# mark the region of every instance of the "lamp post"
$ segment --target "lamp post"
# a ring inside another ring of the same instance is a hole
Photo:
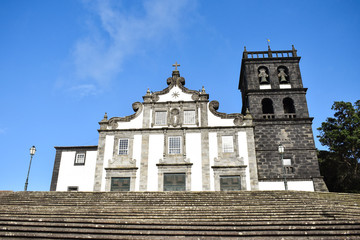
[[[288,187],[287,182],[285,169],[283,160],[283,156],[285,149],[283,145],[281,143],[278,147],[278,151],[281,156],[281,162],[283,170],[283,174],[284,182],[285,190],[288,190]]]
[[[35,145],[34,147],[33,145],[30,149],[30,157],[31,155],[29,167],[26,180],[25,184],[24,191],[27,191],[28,181],[30,171],[32,160],[33,157],[36,151]]]

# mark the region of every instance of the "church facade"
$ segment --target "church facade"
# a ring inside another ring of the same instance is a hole
[[[185,88],[185,79],[181,77],[176,64],[172,76],[167,79],[167,87],[161,91],[155,92],[147,91],[143,98],[143,102],[135,102],[132,107],[135,113],[129,116],[108,118],[106,114],[100,123],[98,146],[83,146],[55,147],[56,151],[54,167],[50,190],[55,191],[218,191],[241,190],[283,190],[327,191],[326,187],[320,175],[311,126],[313,120],[308,115],[306,99],[306,89],[303,88],[299,66],[300,57],[298,57],[294,48],[288,51],[274,51],[269,50],[262,52],[250,52],[244,51],[240,73],[239,88],[242,93],[243,112],[230,114],[218,112],[219,102],[209,100],[209,95],[203,87],[199,92]],[[277,149],[281,145],[287,150],[280,156]]]

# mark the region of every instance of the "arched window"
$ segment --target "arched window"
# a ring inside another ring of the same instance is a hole
[[[273,103],[271,99],[267,98],[266,98],[262,100],[262,110],[263,114],[274,114]]]
[[[279,66],[277,69],[279,82],[281,84],[285,84],[289,83],[289,72],[287,67],[283,66]]]
[[[271,83],[269,81],[269,73],[268,69],[264,66],[260,66],[258,69],[258,73],[259,81],[260,84],[267,84]]]
[[[283,105],[285,115],[287,113],[295,113],[295,109],[294,102],[291,98],[288,97],[283,99]]]

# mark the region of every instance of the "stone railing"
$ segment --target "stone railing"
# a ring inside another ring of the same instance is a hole
[[[275,118],[275,114],[263,114],[263,119],[274,119]]]
[[[297,51],[292,44],[292,50],[288,50],[274,51],[271,50],[269,46],[268,51],[247,51],[246,48],[244,49],[243,56],[244,59],[248,59],[267,58],[288,58],[297,57]]]
[[[293,114],[284,114],[284,117],[287,118],[296,118],[296,114],[292,113]]]

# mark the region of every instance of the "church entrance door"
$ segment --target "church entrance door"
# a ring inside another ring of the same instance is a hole
[[[186,189],[186,174],[184,173],[165,173],[164,176],[164,191],[185,191]]]
[[[112,177],[111,180],[111,191],[130,191],[130,177]]]
[[[241,183],[240,176],[220,176],[220,190],[223,191],[237,191],[241,190]]]

